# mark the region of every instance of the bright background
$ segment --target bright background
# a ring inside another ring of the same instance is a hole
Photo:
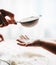
[[[18,39],[21,34],[24,35],[26,34],[30,39],[34,40],[35,39],[40,39],[38,38],[43,39],[43,38],[48,39],[52,39],[56,40],[56,0],[0,0],[0,9],[4,9],[10,11],[15,14],[15,20],[18,21],[19,21],[24,18],[27,17],[33,16],[37,16],[41,15],[43,16],[39,19],[39,23],[37,24],[36,25],[36,26],[30,28],[24,27],[20,24],[19,23],[16,25],[10,25],[6,27],[2,28],[0,28],[0,34],[2,34],[3,35],[5,40],[9,39],[12,40],[10,39],[15,39],[16,41],[17,37]],[[55,61],[54,57],[56,56],[51,53],[47,52],[47,51],[42,49],[41,47],[39,51],[39,49],[37,50],[35,49],[34,51],[38,51],[38,53],[45,55],[49,57],[51,58],[49,59],[53,58],[52,59],[51,61],[53,62],[53,65],[55,65],[56,63],[53,61]],[[13,46],[9,47],[8,46],[9,50],[9,51],[13,51]],[[16,42],[10,41],[7,43],[14,43]],[[5,48],[5,50],[8,48],[3,47]],[[14,51],[16,48],[18,47],[14,48]],[[33,49],[32,47],[31,51]]]
[[[26,28],[22,26],[19,24],[17,26],[15,25],[10,26],[9,24],[9,26],[4,28],[0,30],[0,33],[4,34],[4,37],[9,38],[18,38],[16,37],[20,34],[27,34],[27,36],[29,32],[30,34],[29,36],[33,37],[31,35],[34,35],[36,39],[37,38],[44,38],[42,37],[46,38],[50,38],[55,39],[56,37],[56,28],[55,30],[56,26],[56,0],[0,0],[0,9],[4,9],[12,12],[15,14],[15,20],[18,21],[19,21],[24,18],[32,16],[37,16],[42,15],[42,16],[39,21],[39,27],[38,25],[31,28]],[[32,32],[35,31],[37,32]],[[40,29],[37,29],[38,28]]]

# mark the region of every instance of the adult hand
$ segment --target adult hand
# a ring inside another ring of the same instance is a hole
[[[0,10],[0,27],[8,26],[10,24],[18,24],[15,22],[14,15],[14,14],[8,11],[1,9]],[[6,17],[6,16],[10,18],[8,20]]]

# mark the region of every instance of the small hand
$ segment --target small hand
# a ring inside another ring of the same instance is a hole
[[[26,46],[27,45],[25,41],[27,41],[30,39],[25,35],[20,35],[20,37],[19,35],[20,39],[15,40],[19,42],[17,44],[21,45],[22,46]],[[28,43],[29,43],[30,42],[28,42]]]
[[[20,39],[17,39],[18,43],[17,44],[21,46],[36,46],[34,47],[39,46],[41,45],[41,41],[39,40],[37,40],[33,42],[28,42],[29,39],[30,40],[27,36],[27,39],[25,36],[21,35],[20,38],[21,36],[21,41]],[[24,39],[28,41],[24,42],[24,41],[22,39]]]

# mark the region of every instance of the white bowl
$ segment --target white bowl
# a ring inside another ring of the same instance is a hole
[[[26,27],[31,27],[37,24],[39,19],[38,17],[33,16],[31,17],[25,18],[20,21],[21,25],[25,26]]]

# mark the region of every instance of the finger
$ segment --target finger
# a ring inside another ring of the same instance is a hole
[[[0,24],[0,27],[3,27],[3,24]]]
[[[26,36],[25,34],[26,39],[30,40],[29,39],[27,35]]]
[[[14,19],[12,20],[11,20],[13,24],[17,24],[17,23]]]
[[[23,35],[25,36],[21,35],[23,39],[28,40],[30,39],[27,37],[27,35]]]
[[[13,20],[8,20],[7,18],[8,23],[11,24],[18,24]]]
[[[26,44],[22,43],[16,43],[21,46],[26,46]]]
[[[33,47],[33,45],[31,44],[19,43],[17,43],[18,45],[28,47]]]
[[[21,39],[25,39],[26,41],[27,38],[25,36],[21,35],[20,37]]]
[[[12,24],[12,21],[7,19],[8,24]]]
[[[15,41],[21,42],[19,43],[24,43],[24,42],[18,39]]]
[[[19,39],[23,39],[22,35],[18,36],[21,38]]]

